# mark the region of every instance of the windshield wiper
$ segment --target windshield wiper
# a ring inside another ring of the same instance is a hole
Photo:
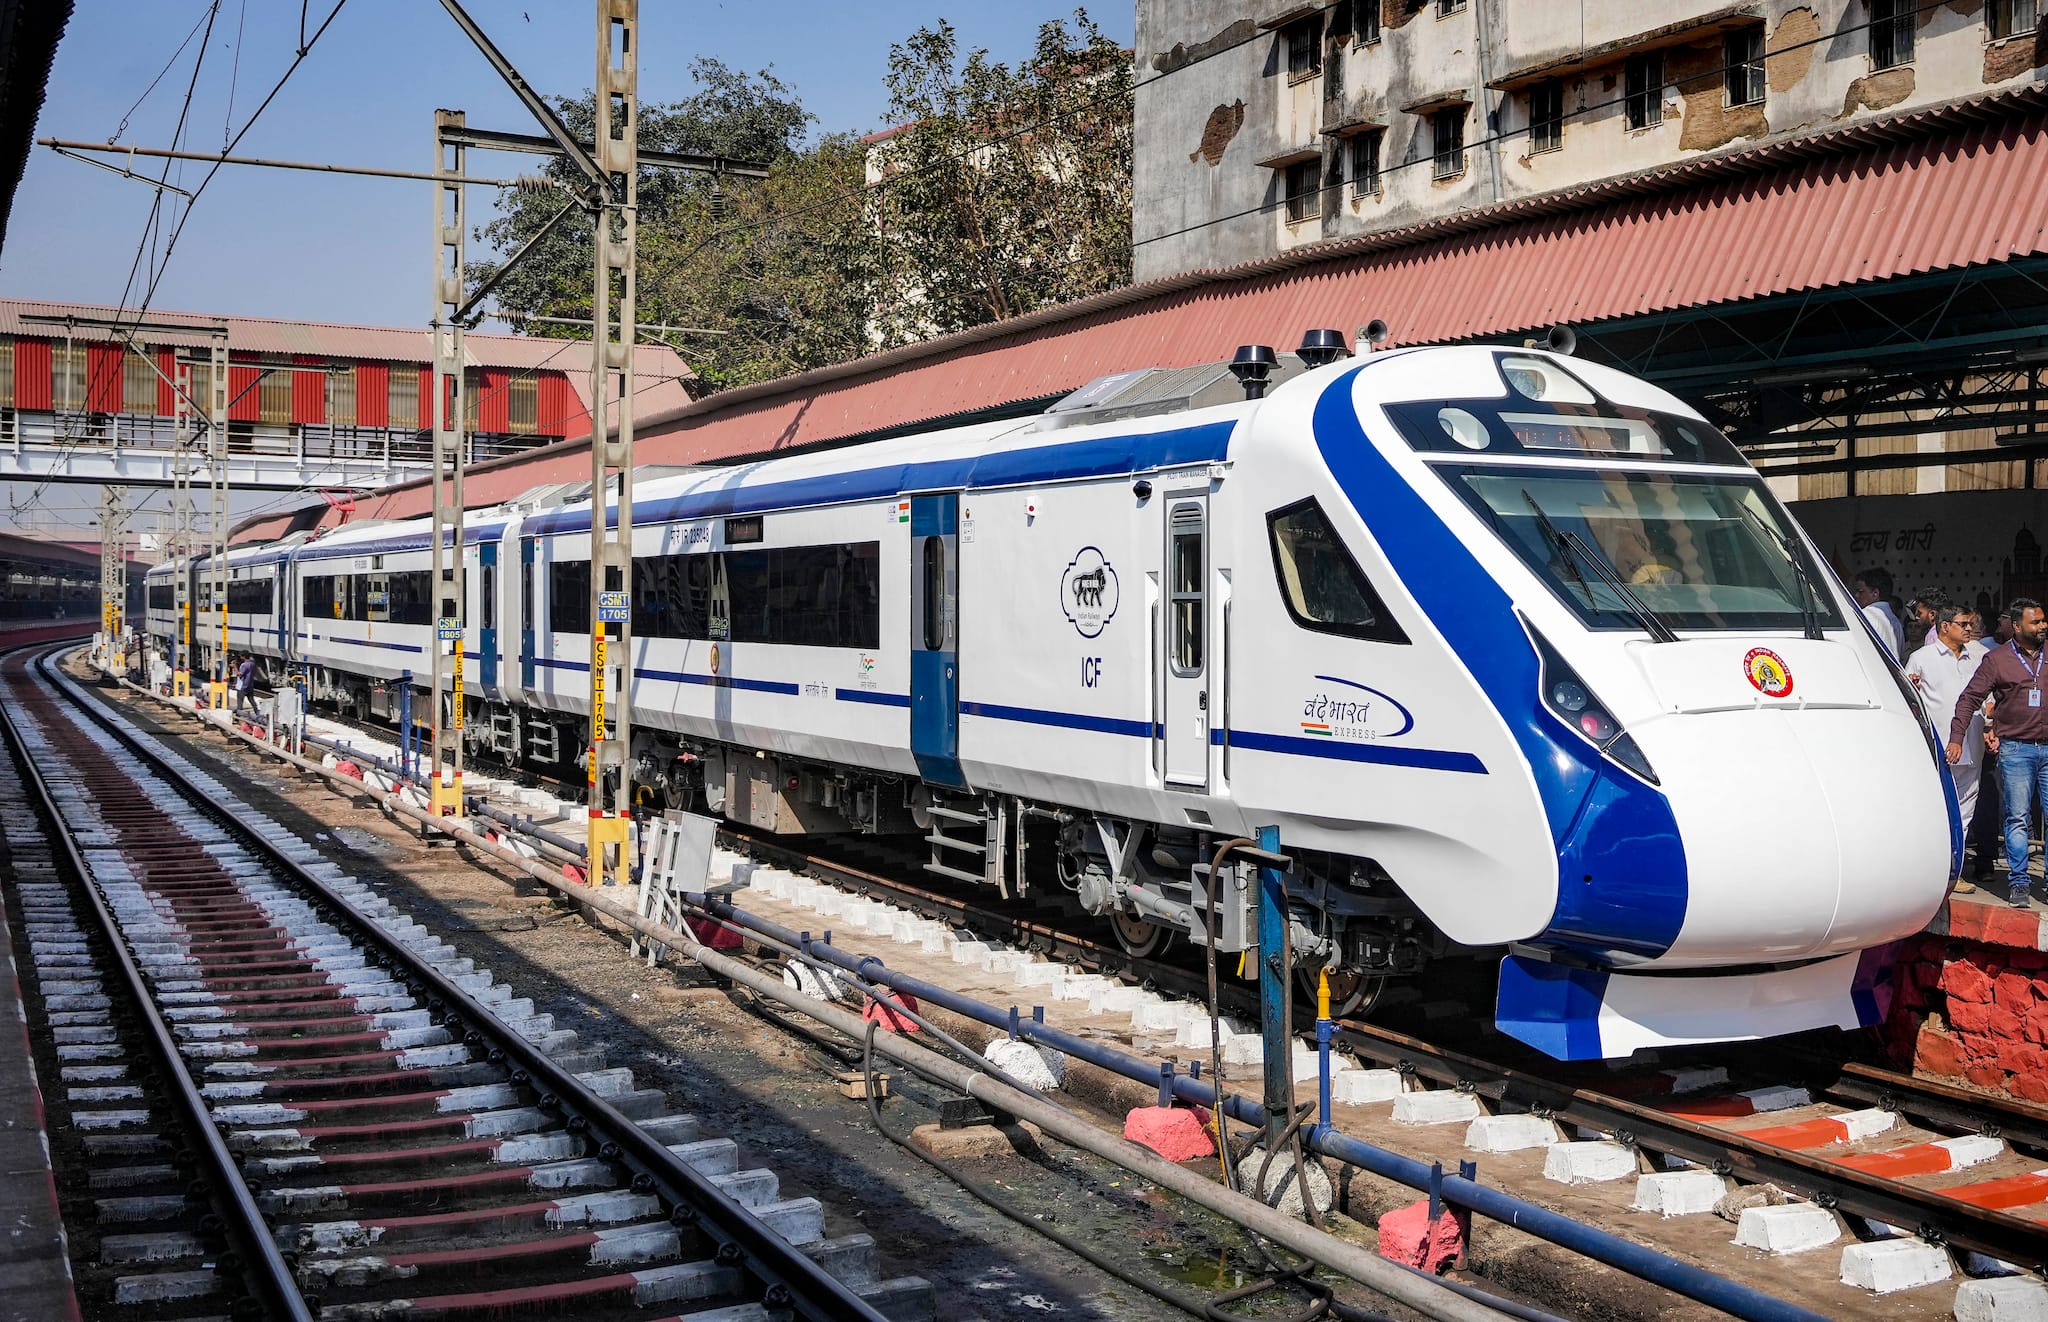
[[[1803,561],[1782,531],[1770,524],[1745,503],[1738,507],[1775,542],[1790,563],[1800,589],[1800,604],[1804,636],[1810,640],[1822,640],[1824,636],[1821,617],[1821,595],[1818,587],[1807,570]]]
[[[1563,555],[1575,579],[1586,593],[1589,607],[1593,606],[1592,595],[1576,566],[1583,563],[1612,588],[1656,642],[1677,642],[1679,638],[1666,621],[1645,604],[1620,577],[1605,557],[1593,551],[1576,534],[1558,529],[1524,488],[1521,493],[1546,537]]]

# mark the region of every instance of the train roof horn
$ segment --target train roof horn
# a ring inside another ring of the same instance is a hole
[[[1296,355],[1311,369],[1322,367],[1349,356],[1349,348],[1341,331],[1331,328],[1317,328],[1306,330]]]

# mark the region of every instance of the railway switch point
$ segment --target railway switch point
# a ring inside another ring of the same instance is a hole
[[[1555,1143],[1549,1146],[1545,1156],[1544,1177],[1555,1182],[1577,1185],[1615,1181],[1637,1173],[1639,1164],[1634,1150],[1620,1143],[1598,1140]]]
[[[1448,1089],[1404,1093],[1394,1099],[1392,1117],[1396,1123],[1411,1125],[1428,1125],[1466,1123],[1479,1119],[1482,1113],[1478,1099],[1471,1094]]]
[[[1741,1214],[1734,1243],[1773,1254],[1793,1254],[1824,1247],[1840,1238],[1843,1228],[1835,1213],[1811,1203],[1791,1202],[1783,1204],[1744,1208]]]
[[[1432,1274],[1441,1273],[1464,1254],[1469,1235],[1469,1213],[1448,1207],[1443,1208],[1432,1223],[1430,1216],[1430,1200],[1426,1198],[1383,1214],[1378,1222],[1380,1256]]]
[[[2048,1322],[2048,1284],[2034,1277],[2009,1276],[1990,1279],[1965,1281],[1958,1289],[1954,1306],[1956,1322]]]
[[[1949,1255],[1944,1249],[1912,1236],[1853,1244],[1844,1250],[1841,1265],[1841,1280],[1845,1284],[1883,1295],[1949,1279],[1953,1272]]]
[[[988,1045],[983,1054],[989,1062],[1024,1083],[1043,1091],[1061,1088],[1065,1076],[1066,1060],[1064,1053],[1017,1039],[999,1038]]]
[[[1151,1106],[1132,1109],[1127,1115],[1124,1130],[1125,1139],[1149,1149],[1169,1161],[1182,1162],[1212,1156],[1216,1150],[1201,1113],[1188,1108]]]
[[[1467,1147],[1482,1153],[1502,1153],[1555,1145],[1562,1140],[1555,1122],[1535,1115],[1523,1113],[1482,1116],[1471,1122],[1465,1141]]]

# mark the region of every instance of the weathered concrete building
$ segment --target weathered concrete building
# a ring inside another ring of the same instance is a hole
[[[2037,23],[2040,0],[1764,0],[1736,5],[1709,0],[1138,0],[1133,258],[1137,280],[1232,266],[1324,240],[1394,230],[1492,204],[1550,194],[1711,155],[1787,141],[1860,120],[1964,100],[2040,80],[2048,52]]]

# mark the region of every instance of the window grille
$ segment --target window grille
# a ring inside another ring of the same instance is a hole
[[[60,411],[77,411],[85,409],[87,404],[87,353],[85,344],[73,342],[52,344],[52,397],[55,408]]]
[[[1354,0],[1353,13],[1353,34],[1356,45],[1369,45],[1378,43],[1382,39],[1381,10],[1380,0]]]
[[[1462,11],[1467,7],[1467,0],[1437,0],[1436,7],[1436,17],[1441,19]]]
[[[1287,219],[1292,223],[1317,217],[1320,213],[1319,160],[1312,159],[1287,166],[1283,176]]]
[[[292,420],[293,385],[296,374],[288,360],[268,358],[257,367],[261,375],[257,389],[259,405],[259,421],[268,424],[289,424]]]
[[[1464,128],[1466,109],[1462,105],[1436,110],[1431,116],[1433,155],[1433,178],[1440,180],[1458,177],[1465,169]]]
[[[1381,169],[1381,150],[1384,130],[1375,129],[1353,136],[1350,146],[1353,196],[1379,196],[1382,188]]]
[[[511,378],[509,386],[509,414],[511,431],[516,434],[534,434],[538,432],[538,379],[532,373],[520,373]]]
[[[357,421],[357,369],[355,364],[330,366],[328,378],[328,422],[335,426],[355,426]]]
[[[1306,79],[1319,73],[1322,55],[1322,19],[1317,15],[1292,25],[1286,29],[1286,39],[1290,80]]]
[[[419,371],[413,363],[392,363],[388,378],[388,426],[397,429],[418,429],[420,425]]]
[[[2038,20],[2038,0],[1991,0],[1986,9],[1986,21],[1990,37],[2000,39],[2023,34],[2035,30]]]
[[[123,413],[152,415],[156,412],[158,379],[149,358],[143,356],[148,351],[138,346],[134,348],[122,345],[122,387]]]
[[[1532,154],[1561,149],[1563,108],[1563,90],[1561,82],[1553,80],[1536,84],[1529,90],[1530,150]]]
[[[1870,63],[1874,71],[1910,64],[1914,58],[1914,28],[1916,0],[1871,0],[1871,23],[1868,30]]]
[[[1630,56],[1625,65],[1625,123],[1630,130],[1649,128],[1662,123],[1662,95],[1664,80],[1663,57],[1661,51]]]
[[[0,407],[13,407],[15,403],[14,374],[15,370],[15,343],[12,338],[0,340]]]
[[[1727,106],[1760,105],[1765,99],[1764,34],[1760,26],[1727,33],[1724,38],[1724,80]]]

